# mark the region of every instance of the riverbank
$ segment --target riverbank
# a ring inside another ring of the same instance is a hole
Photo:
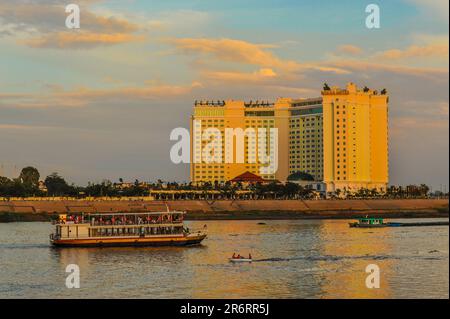
[[[449,217],[448,199],[425,199],[377,200],[372,200],[246,200],[232,201],[220,200],[216,201],[196,200],[162,201],[94,201],[74,200],[66,201],[62,200],[54,201],[20,201],[0,202],[0,222],[31,221],[47,221],[62,214],[136,212],[145,211],[165,211],[168,207],[172,210],[187,211],[186,220],[244,220],[267,219],[351,219],[367,215],[388,218],[426,218]]]
[[[364,213],[357,211],[335,212],[300,212],[278,211],[257,211],[235,212],[206,213],[198,212],[188,212],[185,219],[188,220],[290,220],[313,219],[355,219],[362,216],[390,218],[449,218],[448,210],[436,211],[431,210],[429,211],[365,211]],[[0,212],[0,223],[17,222],[42,222],[54,220],[58,218],[58,214],[50,213],[37,213],[33,214],[27,213],[16,213]]]

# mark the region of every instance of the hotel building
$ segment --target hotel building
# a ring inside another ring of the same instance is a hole
[[[360,89],[353,83],[349,83],[345,90],[335,87],[322,91],[323,100],[324,166],[324,182],[326,183],[328,192],[333,192],[338,189],[357,190],[361,188],[371,188],[385,189],[389,180],[388,169],[388,97],[385,91],[380,94],[368,88]]]
[[[286,181],[289,175],[298,172],[304,172],[312,175],[315,181],[325,181],[329,193],[339,188],[358,189],[362,187],[373,188],[385,188],[388,181],[387,142],[387,96],[367,89],[359,90],[351,82],[346,89],[332,88],[322,91],[322,97],[305,99],[280,98],[273,103],[257,101],[206,101],[196,102],[191,120],[191,164],[190,173],[192,182],[226,182],[247,171],[269,180]],[[268,165],[249,159],[254,158],[259,159],[258,143],[245,130],[249,128],[266,128],[268,131],[276,127],[278,144],[268,133],[266,137],[266,152],[275,151],[278,156],[278,167],[272,174],[261,174],[261,166]],[[202,150],[211,141],[201,133],[210,128],[216,128],[223,139],[217,147],[222,150],[211,164],[203,161]],[[227,144],[225,136],[227,129],[242,129],[244,133],[240,138],[237,133]],[[242,161],[237,160],[236,149],[243,146],[244,156]],[[231,163],[226,163],[226,147],[233,150]]]

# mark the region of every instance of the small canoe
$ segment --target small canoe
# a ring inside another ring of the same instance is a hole
[[[246,258],[229,258],[229,261],[232,262],[252,262],[252,259]]]

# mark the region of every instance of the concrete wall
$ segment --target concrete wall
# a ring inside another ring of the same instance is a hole
[[[165,202],[171,210],[181,210],[191,212],[227,212],[264,211],[310,211],[314,212],[325,211],[392,211],[401,210],[405,211],[424,210],[435,210],[441,208],[448,207],[449,203],[447,199],[406,199],[404,200],[312,200],[308,201],[294,200],[269,200],[209,201],[191,200],[169,201],[68,201],[22,201],[0,202],[0,212],[41,213],[48,213],[111,212],[156,211],[162,211],[166,210]]]

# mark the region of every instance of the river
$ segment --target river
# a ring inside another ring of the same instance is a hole
[[[191,221],[185,223],[192,229],[207,225],[208,237],[200,247],[127,248],[54,248],[49,245],[48,234],[54,230],[50,223],[34,222],[0,224],[0,298],[449,298],[449,226],[411,227],[368,229],[348,228],[348,220],[271,220],[267,221]],[[65,271],[68,264],[78,264],[80,271],[80,288],[67,289],[65,282],[68,275]],[[366,266],[374,264],[380,269],[380,288],[366,288]],[[252,253],[254,259],[252,263],[237,264],[229,263],[227,259],[234,252],[244,254]]]

